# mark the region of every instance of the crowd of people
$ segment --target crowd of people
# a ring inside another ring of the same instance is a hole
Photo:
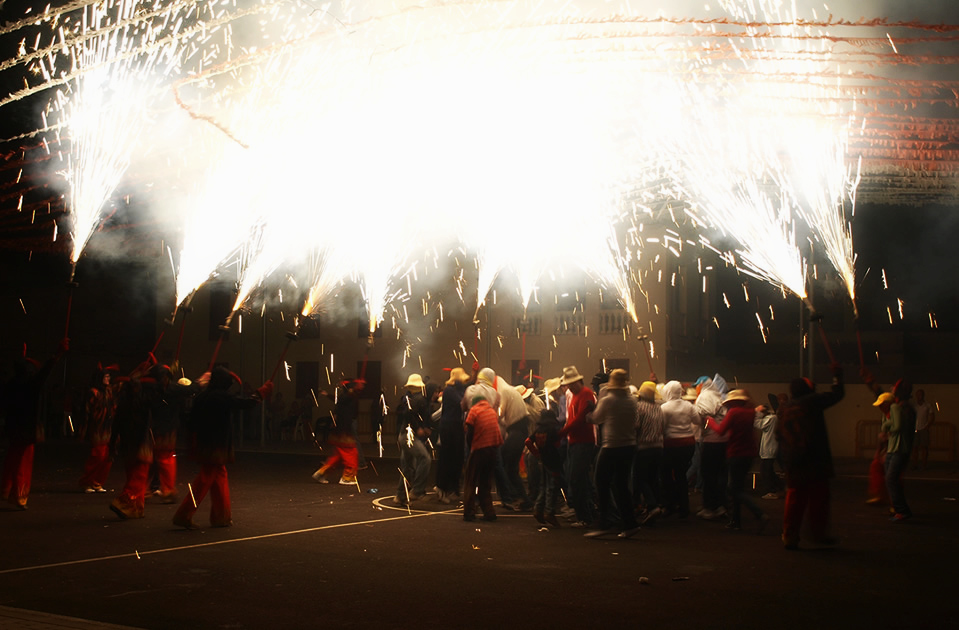
[[[394,501],[403,507],[426,498],[435,459],[435,500],[445,505],[462,505],[464,520],[497,520],[494,487],[500,509],[529,513],[542,526],[583,528],[586,538],[629,537],[660,519],[690,517],[690,493],[702,492],[697,518],[724,521],[731,531],[744,528],[743,511],[752,515],[754,531],[762,532],[770,520],[746,482],[758,457],[761,499],[785,499],[782,540],[786,549],[797,549],[806,515],[813,544],[833,544],[829,521],[830,481],[834,474],[824,411],[844,398],[843,370],[834,363],[832,387],[820,392],[808,378],[794,379],[789,390],[758,405],[745,389],[731,389],[719,374],[689,383],[659,382],[654,374],[636,387],[622,368],[594,375],[590,386],[574,365],[564,368],[560,377],[545,380],[539,393],[526,384],[512,385],[490,368],[475,363],[470,371],[455,367],[441,386],[410,373],[395,407],[400,478]],[[206,494],[211,494],[210,524],[218,527],[232,525],[227,466],[233,459],[233,414],[271,398],[273,382],[237,394],[239,377],[219,366],[194,381],[175,377],[176,369],[158,363],[152,354],[128,375],[118,376],[116,366],[99,367],[86,397],[79,433],[89,442],[89,455],[78,485],[86,493],[101,493],[114,460],[122,461],[127,481],[109,507],[120,519],[143,518],[146,497],[154,493],[164,503],[180,503],[172,520],[178,527],[196,528],[193,518]],[[928,428],[935,419],[921,389],[913,402],[910,384],[900,381],[885,393],[865,369],[862,377],[876,394],[874,405],[882,412],[881,443],[870,469],[869,503],[889,502],[893,522],[902,522],[912,517],[902,482],[915,443],[923,466],[928,454]],[[25,355],[16,362],[14,376],[2,392],[4,427],[9,442],[2,472],[2,499],[27,510],[37,429],[37,411],[46,378],[70,345],[66,338],[45,365]],[[312,479],[327,484],[336,470],[341,484],[355,484],[357,471],[367,465],[359,443],[358,422],[365,381],[360,378],[342,380],[331,395],[333,426],[324,442],[333,449]],[[190,433],[189,445],[201,469],[184,496],[178,496],[176,473],[177,430],[182,426]]]
[[[188,529],[196,528],[192,518],[208,492],[211,496],[210,524],[222,528],[232,525],[227,464],[233,461],[233,412],[252,407],[271,396],[273,384],[269,381],[249,395],[235,393],[234,385],[241,379],[224,367],[211,368],[195,381],[185,378],[175,379],[175,368],[158,363],[152,353],[128,375],[118,376],[117,366],[99,366],[91,386],[87,391],[77,432],[88,441],[90,451],[78,484],[83,493],[106,493],[104,485],[115,460],[124,466],[125,483],[108,507],[122,520],[143,518],[147,496],[155,495],[164,503],[180,503],[172,522]],[[69,340],[64,338],[55,354],[44,365],[25,354],[14,362],[14,375],[0,393],[1,413],[8,445],[0,482],[0,498],[26,511],[32,482],[34,449],[42,428],[38,413],[46,382],[54,366],[69,349]],[[200,465],[200,472],[188,486],[188,497],[178,498],[176,454],[180,426],[189,431],[192,454]],[[157,488],[152,490],[151,473]]]
[[[809,542],[826,546],[837,542],[830,532],[830,479],[835,475],[824,411],[844,398],[843,369],[833,363],[831,386],[819,392],[809,378],[794,379],[789,392],[768,397],[768,403],[757,404],[745,389],[730,389],[722,376],[702,377],[686,386],[678,381],[658,382],[655,376],[635,387],[623,369],[595,375],[590,387],[574,365],[565,368],[560,378],[548,379],[538,394],[525,384],[512,386],[490,369],[474,364],[472,374],[455,367],[442,388],[425,382],[419,374],[410,374],[396,408],[401,477],[394,502],[404,507],[426,498],[432,459],[436,458],[435,499],[444,504],[462,501],[463,520],[496,520],[496,509],[529,513],[543,526],[583,528],[586,538],[632,537],[644,526],[669,517],[682,519],[691,516],[690,494],[702,492],[697,518],[723,521],[731,531],[744,528],[743,511],[752,516],[755,532],[764,531],[770,519],[757,499],[785,500],[782,542],[786,549],[797,549],[804,520],[808,520]],[[916,409],[928,416],[927,407],[910,401],[909,385],[899,382],[889,394],[876,387],[875,405],[884,413],[881,438],[888,442],[880,465],[894,523],[911,517],[901,484],[916,431]],[[758,492],[755,496],[747,481],[758,458]],[[865,382],[873,384],[872,376],[863,370]]]

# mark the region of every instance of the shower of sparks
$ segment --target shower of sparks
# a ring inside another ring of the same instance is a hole
[[[0,63],[0,72],[23,71],[23,88],[0,98],[0,106],[55,90],[39,130],[45,152],[68,140],[65,165],[76,262],[120,184],[143,184],[138,197],[175,226],[181,243],[174,261],[176,307],[188,300],[210,278],[235,269],[238,289],[234,312],[256,295],[272,296],[277,278],[306,278],[301,316],[315,313],[347,282],[360,287],[372,333],[394,306],[404,322],[420,271],[412,257],[430,249],[434,269],[440,251],[475,259],[475,312],[493,297],[498,279],[527,307],[545,273],[565,278],[581,272],[615,295],[635,322],[640,278],[662,278],[662,272],[636,271],[647,260],[707,248],[740,271],[806,297],[805,231],[836,269],[856,307],[851,221],[864,162],[887,137],[880,114],[891,94],[932,102],[952,84],[931,82],[920,87],[868,74],[856,55],[871,55],[881,62],[916,63],[915,43],[936,44],[942,36],[921,24],[801,16],[796,4],[765,0],[719,0],[706,19],[669,17],[642,2],[630,4],[517,0],[458,0],[412,6],[347,2],[318,9],[310,3],[268,0],[199,3],[195,0],[79,0],[1,25],[0,34],[37,29],[15,57]],[[661,235],[644,233],[659,217],[692,225],[699,239],[668,229]],[[461,302],[469,281],[457,256],[456,290]],[[910,154],[917,163],[940,151],[934,143]]]

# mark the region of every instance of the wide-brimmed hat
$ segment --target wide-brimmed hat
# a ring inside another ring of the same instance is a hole
[[[419,374],[411,374],[409,377],[407,383],[403,386],[406,388],[417,388],[421,390],[425,388],[425,384]]]
[[[629,379],[628,374],[625,370],[617,368],[611,371],[609,375],[609,379],[606,385],[606,389],[628,389],[628,383]]]
[[[544,390],[547,396],[552,394],[555,391],[561,387],[561,378],[555,378],[547,379],[544,383]]]
[[[697,392],[695,387],[687,387],[681,397],[682,400],[691,401],[695,401],[697,398]]]
[[[524,385],[520,384],[515,386],[515,388],[520,395],[524,400],[528,398],[533,392],[533,388],[528,388]]]
[[[748,392],[744,389],[734,389],[727,393],[727,394],[723,400],[723,402],[736,401],[747,401],[747,402],[751,400]]]
[[[584,377],[580,374],[575,366],[563,367],[563,375],[561,381],[561,385],[568,385],[574,382],[583,380]]]
[[[890,403],[894,402],[895,398],[893,394],[888,392],[882,392],[871,406],[878,407],[888,402]]]
[[[446,385],[453,385],[459,383],[464,383],[468,381],[470,377],[463,368],[459,367],[454,367],[450,373],[450,377],[446,383]]]

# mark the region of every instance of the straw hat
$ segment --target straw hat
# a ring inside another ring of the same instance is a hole
[[[684,392],[682,396],[681,395],[682,400],[691,401],[695,401],[697,398],[697,392],[695,387],[687,387]]]
[[[894,395],[888,392],[882,392],[871,406],[878,407],[886,403],[892,403],[895,399]]]
[[[412,388],[425,389],[425,384],[419,374],[411,374],[409,377],[407,383],[403,386],[408,389]]]
[[[450,373],[450,377],[446,383],[446,385],[453,385],[457,383],[464,383],[468,381],[470,377],[463,368],[459,367],[454,367]]]
[[[724,402],[735,401],[750,401],[750,397],[748,393],[745,389],[734,389],[729,392],[724,398]]]
[[[555,378],[547,379],[544,383],[544,390],[547,395],[548,396],[561,387],[561,378]]]
[[[520,384],[515,386],[515,388],[520,395],[524,400],[528,398],[534,391],[532,388],[528,388],[524,385]]]
[[[561,381],[561,385],[567,385],[577,381],[581,381],[584,377],[580,374],[575,366],[563,367],[563,375]]]
[[[628,389],[628,374],[625,370],[617,368],[613,370],[609,375],[609,379],[606,385],[606,389],[619,389],[623,390]]]

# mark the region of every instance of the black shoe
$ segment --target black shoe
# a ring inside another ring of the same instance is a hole
[[[542,512],[534,512],[533,516],[536,521],[541,524],[546,524],[547,522]]]
[[[738,531],[742,528],[741,527],[740,523],[732,521],[729,521],[725,526],[726,529],[735,530],[733,531]]]
[[[555,515],[553,514],[546,514],[545,517],[545,521],[555,528],[560,528],[560,524]]]
[[[475,515],[473,514],[464,514],[463,516],[463,520],[468,522],[472,522],[476,520]]]
[[[493,522],[497,520],[497,515],[495,514],[487,514],[482,517],[482,520],[489,522]]]

